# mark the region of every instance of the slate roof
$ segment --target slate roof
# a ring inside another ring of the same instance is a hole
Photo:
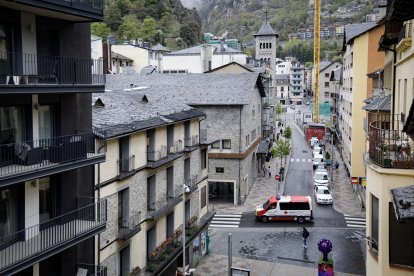
[[[363,23],[355,24],[350,24],[345,26],[345,38],[346,44],[349,44],[353,39],[362,34],[377,26],[377,23],[375,22],[367,22]]]
[[[166,56],[174,56],[193,55],[201,55],[201,53],[203,45],[198,45],[192,47],[172,52],[166,54]],[[234,49],[230,47],[225,47],[223,52],[222,50],[221,52],[220,45],[212,45],[210,46],[214,48],[213,53],[214,54],[234,54],[238,53],[242,54],[243,52],[239,50]]]
[[[106,82],[106,89],[115,90],[129,89],[132,86],[146,87],[139,91],[146,94],[150,102],[159,100],[164,101],[169,98],[179,102],[193,106],[202,105],[245,105],[249,103],[257,82],[260,83],[259,73],[253,72],[254,73],[236,74],[153,74],[144,76],[132,75],[107,75]],[[264,97],[265,93],[262,85],[258,85],[259,90]]]
[[[340,81],[338,82],[342,83],[343,72],[342,67],[343,66],[339,67],[333,70],[330,77],[330,81]]]
[[[141,69],[140,74],[141,75],[148,75],[156,72],[156,67],[149,65],[150,66],[146,66]]]
[[[324,70],[334,62],[328,61],[324,60],[326,61],[321,61],[320,64],[320,72]]]
[[[246,74],[248,72],[253,72],[255,71],[237,62],[234,61],[223,65],[219,67],[217,67],[206,72],[204,73],[211,73],[219,70],[229,66],[234,65],[241,67],[241,68],[246,70]]]
[[[103,94],[94,94],[93,103],[99,99],[105,106],[93,106],[92,110],[93,124],[94,128],[106,130],[108,138],[124,135],[141,130],[152,128],[163,125],[169,124],[172,122],[184,120],[196,117],[205,116],[203,112],[197,110],[179,101],[170,98],[166,99],[148,100],[142,92],[144,89],[136,88],[140,90],[131,90],[127,91],[123,90],[107,91]]]
[[[165,47],[159,43],[150,49],[153,49],[151,50],[158,51],[167,52],[171,52],[171,50]]]
[[[391,99],[390,95],[386,96],[375,96],[371,98],[367,105],[363,107],[364,110],[369,111],[391,111]]]
[[[395,213],[398,220],[414,219],[414,185],[392,189],[390,191],[391,197],[393,204]]]
[[[271,26],[269,22],[265,21],[259,30],[254,36],[269,35],[274,35],[278,36],[278,34]]]

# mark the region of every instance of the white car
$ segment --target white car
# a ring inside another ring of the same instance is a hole
[[[316,169],[318,167],[319,163],[324,162],[323,157],[323,155],[318,155],[320,154],[316,155],[313,158],[313,169]]]
[[[317,137],[311,137],[310,142],[312,148],[316,145],[320,144],[319,143],[319,141]]]
[[[329,178],[328,171],[326,170],[320,170],[316,171],[313,178],[314,180],[314,185],[317,186],[328,186],[329,184],[330,179]]]
[[[322,151],[323,152],[321,147],[319,145],[315,145],[313,149],[312,155],[314,156],[321,155],[322,155]]]
[[[333,200],[332,196],[328,187],[322,186],[315,186],[314,191],[314,196],[317,204],[333,204]]]

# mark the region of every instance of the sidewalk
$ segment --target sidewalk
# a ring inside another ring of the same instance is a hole
[[[288,276],[293,275],[310,276],[314,276],[318,275],[317,268],[313,268],[276,262],[270,262],[251,259],[236,257],[232,257],[232,267],[242,268],[250,270],[250,275],[266,276],[267,275],[284,275]],[[227,275],[228,269],[228,259],[226,255],[212,254],[203,257],[195,272],[192,274],[195,276],[203,276],[207,275],[212,276],[220,276]],[[342,273],[335,271],[335,276],[350,276],[355,274]]]
[[[353,191],[351,182],[348,176],[339,152],[336,146],[334,146],[334,151],[333,162],[338,161],[339,165],[338,171],[334,170],[332,175],[331,188],[334,203],[333,206],[335,210],[344,214],[354,216],[358,216],[365,217],[365,212],[361,208],[361,204],[354,191]],[[325,148],[331,154],[331,145],[327,144]]]

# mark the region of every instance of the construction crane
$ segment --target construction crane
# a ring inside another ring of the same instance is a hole
[[[320,111],[319,96],[320,90],[319,92],[320,68],[320,0],[314,0],[314,63],[313,67],[314,71],[313,76],[313,122],[318,123],[320,122]]]

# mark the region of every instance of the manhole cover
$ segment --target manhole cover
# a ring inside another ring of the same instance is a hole
[[[308,151],[307,150],[303,150],[303,153],[307,153]]]

